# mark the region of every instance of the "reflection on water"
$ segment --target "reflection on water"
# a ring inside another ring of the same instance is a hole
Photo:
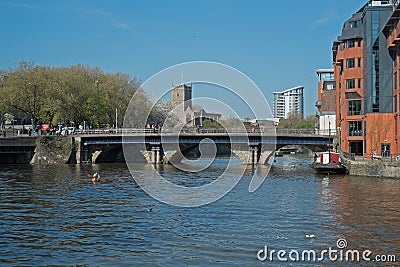
[[[152,199],[136,185],[125,165],[37,166],[0,166],[0,249],[0,263],[17,266],[26,265],[63,265],[126,266],[226,265],[249,266],[260,264],[257,259],[257,251],[267,245],[272,249],[311,249],[320,250],[335,246],[338,237],[346,237],[350,248],[362,250],[368,248],[376,253],[397,254],[399,260],[400,236],[399,224],[400,218],[400,180],[356,177],[315,175],[310,168],[311,159],[297,156],[285,156],[277,159],[267,178],[258,190],[250,194],[248,188],[252,175],[252,169],[248,170],[235,188],[221,200],[199,208],[180,208],[167,205]],[[187,186],[197,186],[211,182],[224,166],[224,159],[220,159],[202,173],[184,173],[171,166],[161,166],[160,173],[171,181]],[[99,170],[107,182],[93,185],[85,174]],[[149,166],[137,167],[134,173],[144,175],[149,173]],[[265,264],[269,266],[300,266],[300,263],[285,264],[274,262]],[[303,266],[327,266],[329,262],[323,264],[303,263]],[[312,233],[317,237],[310,239],[305,238],[305,233]],[[360,266],[375,266],[370,263],[365,263]]]

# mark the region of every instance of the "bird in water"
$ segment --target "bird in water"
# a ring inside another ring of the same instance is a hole
[[[315,238],[315,235],[313,234],[306,234],[305,232],[305,237],[308,238]]]

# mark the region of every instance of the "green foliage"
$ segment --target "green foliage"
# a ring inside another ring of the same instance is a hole
[[[38,66],[31,62],[22,61],[15,68],[8,71],[0,70],[0,109],[3,113],[22,114],[27,118],[32,118],[38,123],[49,123],[68,122],[77,126],[85,121],[87,125],[90,124],[94,127],[110,127],[115,125],[115,113],[119,111],[118,125],[122,125],[123,115],[134,93],[138,91],[141,82],[135,78],[131,79],[128,75],[120,73],[112,74],[104,73],[100,69],[81,65],[77,65],[69,67],[58,67]],[[144,105],[149,101],[147,96],[143,93],[136,100]]]
[[[302,115],[303,114],[295,113],[294,114],[290,114],[287,119],[281,119],[278,125],[278,128],[297,129],[313,129],[315,128],[315,124],[317,121],[315,115],[309,115],[304,119]]]
[[[202,121],[202,127],[206,129],[215,128],[219,129],[224,128],[219,122],[213,120],[207,119],[206,119]]]

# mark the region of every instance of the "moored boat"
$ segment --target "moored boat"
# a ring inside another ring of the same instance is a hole
[[[320,155],[316,157],[312,166],[315,170],[317,173],[328,174],[344,174],[346,173],[346,169],[344,165],[342,165],[339,153],[332,152],[328,151],[329,152],[324,152],[320,154]]]

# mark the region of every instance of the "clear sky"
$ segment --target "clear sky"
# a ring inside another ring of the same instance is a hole
[[[122,72],[138,78],[143,81],[164,68],[180,63],[199,60],[220,62],[231,66],[245,73],[259,86],[272,107],[272,92],[301,85],[305,86],[305,115],[316,113],[314,105],[317,98],[317,81],[316,70],[320,68],[332,68],[332,43],[340,33],[344,22],[368,0],[288,0],[282,1],[258,0],[183,0],[179,1],[115,0],[0,0],[0,19],[1,31],[0,54],[0,69],[10,69],[22,60],[33,60],[37,65],[66,66],[81,64],[100,68],[105,72]]]

